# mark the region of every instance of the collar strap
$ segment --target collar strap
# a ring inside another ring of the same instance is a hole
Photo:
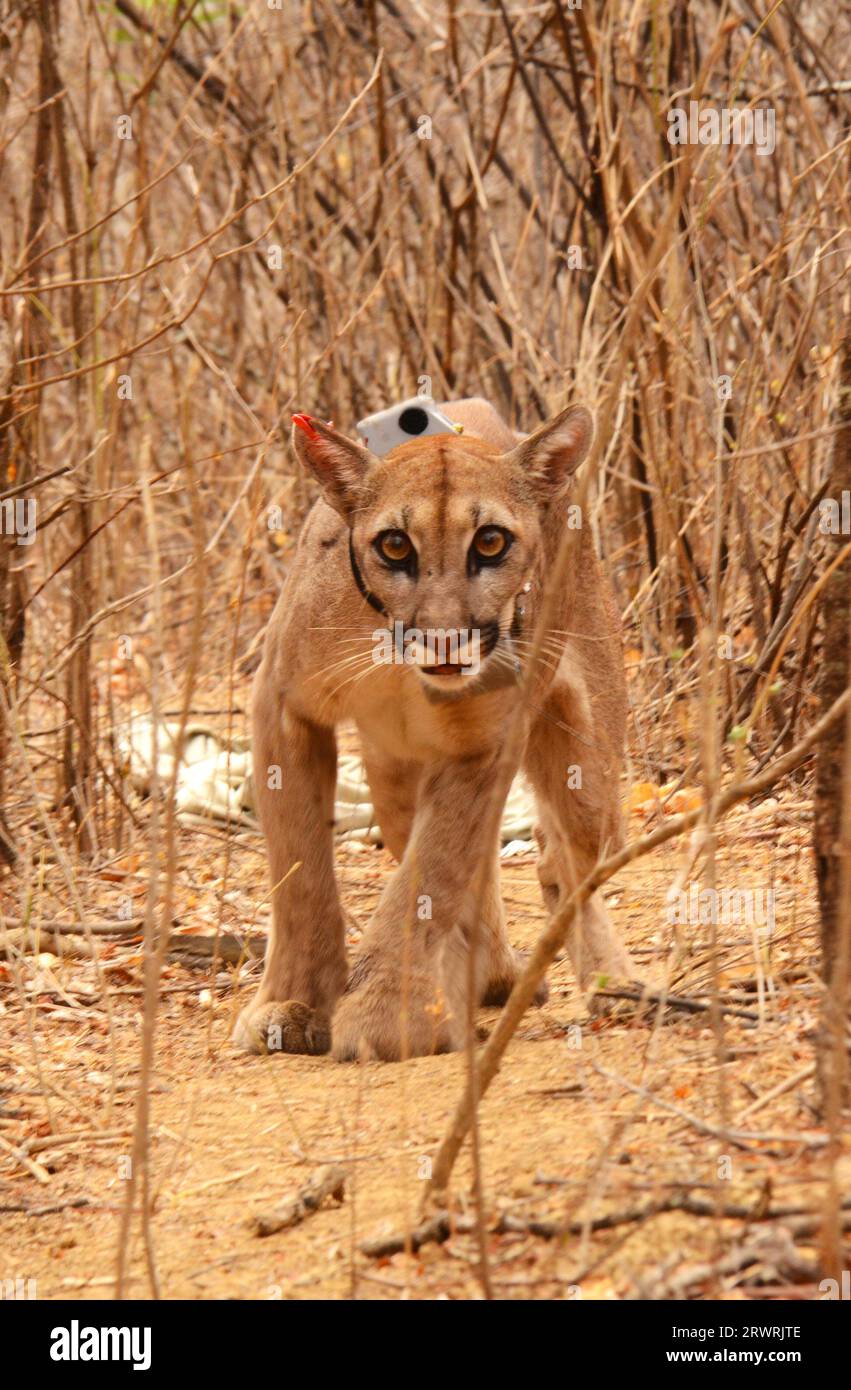
[[[362,596],[374,610],[387,618],[387,611],[378,598],[370,591],[365,582],[357,562],[353,546],[352,533],[349,532],[348,544],[351,569],[356,585]]]

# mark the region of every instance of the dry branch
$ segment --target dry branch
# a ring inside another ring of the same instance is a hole
[[[264,1237],[295,1226],[317,1211],[326,1198],[331,1197],[338,1203],[342,1203],[347,1175],[346,1169],[332,1165],[327,1165],[318,1171],[304,1187],[273,1209],[252,1216],[248,1222],[254,1235]]]

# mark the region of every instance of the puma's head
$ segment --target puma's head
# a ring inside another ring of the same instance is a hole
[[[387,616],[375,621],[406,635],[407,660],[429,686],[458,692],[486,666],[513,670],[512,629],[517,627],[517,606],[526,587],[542,576],[542,525],[545,512],[564,493],[589,447],[594,426],[588,410],[573,405],[506,451],[475,436],[444,434],[407,442],[381,458],[314,418],[294,416],[293,443],[297,456],[318,481],[326,501],[344,518],[350,529],[352,552],[364,585]]]

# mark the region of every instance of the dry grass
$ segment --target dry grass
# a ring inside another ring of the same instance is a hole
[[[127,1130],[125,1082],[138,1061],[143,947],[92,942],[96,963],[39,961],[17,929],[115,921],[127,897],[152,942],[175,915],[187,932],[240,933],[267,920],[265,865],[257,838],[177,829],[168,795],[143,801],[130,789],[117,740],[131,710],[204,711],[223,731],[244,732],[249,671],[312,493],[283,442],[292,408],[332,417],[341,428],[429,380],[435,397],[484,393],[521,429],[577,396],[596,409],[601,432],[588,481],[591,522],[623,610],[632,708],[630,782],[712,788],[761,767],[812,724],[820,643],[816,589],[829,559],[818,523],[832,445],[839,349],[848,317],[848,83],[842,81],[851,23],[842,6],[641,2],[397,5],[388,0],[298,5],[32,0],[2,21],[0,85],[0,445],[5,499],[37,502],[36,543],[0,537],[4,656],[1,814],[15,857],[0,884],[0,1003],[14,1048],[0,1063],[0,1122],[9,1191],[33,1205],[55,1188],[72,1196],[101,1149],[79,1144],[42,1181],[7,1149],[65,1131]],[[417,1188],[400,1155],[426,1152],[440,1139],[461,1059],[434,1059],[366,1077],[300,1058],[287,1082],[226,1052],[237,968],[201,979],[172,961],[165,971],[161,1060],[181,1115],[186,1054],[203,1097],[192,1155],[203,1184],[221,1129],[205,1125],[226,1069],[276,1121],[290,1085],[317,1107],[311,1145],[357,1149],[361,1107],[386,1103],[399,1127],[399,1153],[365,1180],[368,1219],[412,1220]],[[749,1103],[807,1063],[802,1038],[818,1013],[813,883],[797,859],[774,942],[799,972],[772,994],[773,961],[739,943],[760,1013],[754,1073],[719,1065],[720,1033],[685,1015],[670,1032],[623,1020],[598,1036],[595,1057],[605,1070],[641,1055],[631,1080],[671,1097],[680,1037],[702,1073],[700,1113],[722,1129]],[[553,1077],[570,1070],[550,1036],[560,1003],[517,1044],[522,1103],[485,1102],[486,1183],[496,1209],[520,1171],[525,1213],[537,1214],[535,1115],[524,1080],[541,1026]],[[714,987],[699,941],[672,940],[664,924],[663,894],[684,862],[672,848],[642,868],[633,942],[706,999],[735,986],[735,943],[718,941]],[[713,870],[720,885],[775,887],[787,830],[804,855],[807,773],[785,787],[776,817],[751,807],[734,820]],[[749,106],[775,112],[775,149],[668,144],[667,111],[699,98],[706,107]],[[552,1142],[585,1144],[578,1182],[606,1172],[630,1098],[585,1066],[588,1110],[558,1110]],[[80,1215],[74,1277],[112,1276],[118,1200],[98,1189],[102,1226]],[[687,1158],[650,1100],[638,1097],[645,1185],[655,1192]],[[341,858],[346,905],[359,917],[387,863],[375,852]],[[548,1284],[534,1238],[524,1237],[535,1276],[520,1294],[550,1297],[594,1267],[586,1248]],[[760,1126],[802,1134],[816,1123],[797,1087],[761,1113]],[[157,1136],[170,1106],[154,1085],[152,1183],[174,1194],[176,1168]],[[255,1136],[229,1150],[235,1171],[260,1163],[255,1192],[272,1191],[259,1118]],[[827,1172],[823,1150],[799,1149],[793,1174],[817,1204]],[[345,1207],[334,1230],[346,1270],[327,1290],[344,1297],[354,1278]],[[513,934],[531,944],[543,920],[521,889]],[[443,1260],[427,1292],[469,1293]],[[728,1227],[699,1220],[693,1238],[727,1249]],[[628,1278],[605,1274],[622,1295],[650,1271],[650,1254]],[[755,1163],[743,1195],[756,1201],[770,1164]],[[16,1241],[32,1231],[61,1217],[17,1218]],[[174,1293],[178,1261],[163,1257],[162,1291]],[[241,1128],[239,1105],[222,1101],[222,1128]],[[630,1186],[618,1180],[606,1200],[628,1205]],[[703,1166],[726,1150],[702,1135]],[[108,1079],[92,1091],[79,1058]],[[202,986],[217,1006],[198,1011]]]

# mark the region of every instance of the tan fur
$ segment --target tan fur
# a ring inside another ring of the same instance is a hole
[[[316,421],[314,437],[294,429],[294,449],[325,492],[307,519],[293,564],[270,623],[252,702],[256,795],[271,862],[274,920],[259,992],[237,1021],[236,1040],[252,1050],[332,1051],[339,1058],[371,1057],[390,1060],[460,1047],[465,1033],[469,934],[478,917],[477,993],[492,1003],[506,999],[518,965],[506,935],[499,885],[498,843],[485,841],[485,814],[518,692],[512,663],[528,651],[543,590],[564,534],[571,477],[591,442],[589,413],[575,406],[520,441],[485,400],[467,400],[442,407],[465,431],[406,443],[381,459]],[[539,808],[540,876],[546,906],[553,911],[603,851],[620,843],[619,777],[625,722],[625,692],[617,618],[586,527],[580,529],[529,711],[523,764]],[[386,887],[349,971],[333,864],[333,816],[336,757],[335,727],[346,720],[358,726],[378,825],[399,866]],[[500,638],[474,686],[460,677],[429,675],[408,665],[373,664],[374,633],[388,623],[357,590],[349,558],[349,532],[363,581],[393,617],[420,628],[459,628],[499,621]],[[631,962],[614,934],[601,902],[594,900],[579,917],[567,947],[581,983],[598,971],[633,976]],[[478,526],[503,525],[515,538],[503,564],[469,575],[466,556]],[[377,532],[404,529],[417,548],[417,577],[387,572],[372,544]],[[484,899],[476,899],[473,867],[485,855],[488,868]],[[510,632],[518,604],[525,607],[519,647]],[[281,768],[281,789],[269,788],[268,768]],[[581,767],[581,788],[568,786],[569,768]]]

